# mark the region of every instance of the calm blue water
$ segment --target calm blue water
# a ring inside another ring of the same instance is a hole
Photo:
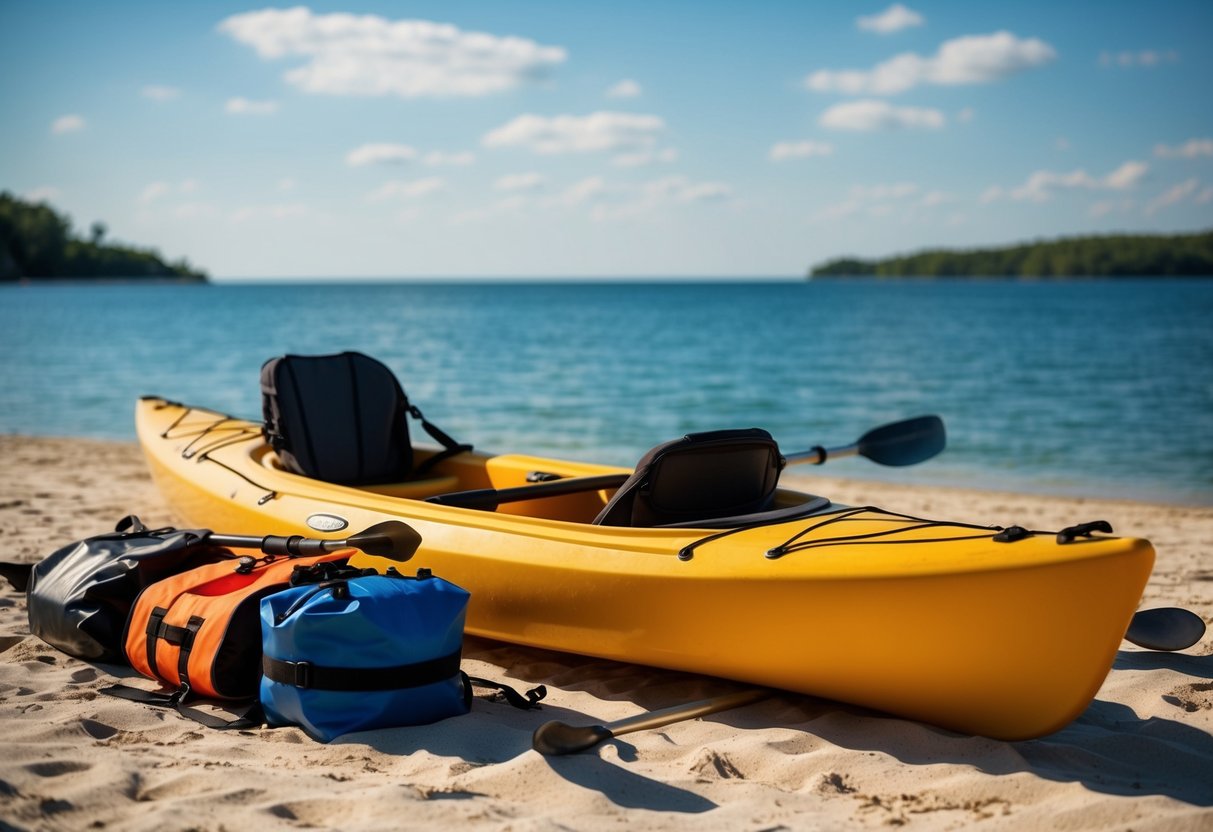
[[[361,350],[393,367],[414,402],[448,432],[485,450],[528,452],[631,465],[649,446],[692,430],[761,425],[771,431],[787,451],[848,443],[878,423],[929,412],[942,414],[950,431],[950,448],[936,460],[908,469],[883,469],[859,458],[831,463],[829,472],[841,476],[1213,505],[1213,281],[963,282],[864,281],[695,283],[530,283],[21,286],[0,287],[0,432],[133,439],[132,408],[137,395],[153,393],[255,418],[259,415],[258,367],[274,354]]]

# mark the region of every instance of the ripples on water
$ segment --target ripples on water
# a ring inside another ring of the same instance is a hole
[[[132,406],[138,394],[154,393],[251,417],[259,413],[258,369],[264,360],[277,354],[361,350],[391,365],[414,401],[442,428],[485,449],[557,455],[629,465],[651,445],[691,430],[752,426],[767,427],[787,450],[849,442],[880,422],[927,412],[941,413],[950,428],[950,449],[937,460],[906,470],[881,469],[863,460],[838,460],[831,470],[841,476],[1213,504],[1213,281],[1091,281],[1063,283],[996,281],[886,282],[865,280],[771,283],[502,283],[161,286],[17,286],[0,288],[0,346],[3,350],[0,431],[133,438]]]

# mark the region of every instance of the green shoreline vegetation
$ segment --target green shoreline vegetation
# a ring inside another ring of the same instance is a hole
[[[1213,277],[1213,230],[1198,233],[1175,235],[1118,235],[1071,237],[1048,241],[1044,240],[1004,247],[968,250],[935,249],[880,259],[838,258],[812,267],[808,276],[947,277],[1000,277],[1047,278],[1171,276],[1176,277]]]
[[[90,238],[84,239],[72,233],[70,217],[56,211],[47,204],[25,201],[5,191],[0,193],[0,282],[26,282],[62,279],[101,280],[167,280],[178,282],[205,283],[207,279],[205,272],[195,269],[184,259],[169,263],[155,250],[102,242],[107,229],[101,222],[92,223]]]

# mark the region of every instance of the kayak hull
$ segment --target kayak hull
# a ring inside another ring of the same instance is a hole
[[[587,523],[610,495],[602,492],[503,505],[495,512],[424,503],[423,496],[474,488],[518,486],[535,469],[568,477],[622,472],[626,469],[517,455],[465,454],[443,461],[429,480],[367,489],[321,483],[280,469],[255,424],[151,398],[137,406],[137,431],[153,476],[171,506],[187,524],[235,534],[298,534],[336,539],[391,518],[410,523],[422,536],[423,544],[408,567],[425,566],[471,592],[466,629],[476,635],[525,645],[711,675],[849,702],[963,732],[1010,740],[1045,735],[1067,724],[1087,707],[1107,675],[1152,569],[1154,552],[1145,540],[1099,536],[1062,545],[1044,533],[1007,543],[993,541],[995,531],[963,524],[927,523],[881,510],[832,506],[821,514],[708,539],[713,530],[614,528]],[[384,569],[393,562],[360,554],[352,562]],[[780,558],[765,553],[799,535]],[[696,543],[688,560],[677,555]]]

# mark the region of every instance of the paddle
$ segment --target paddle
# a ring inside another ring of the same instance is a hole
[[[803,452],[788,454],[784,457],[787,464],[822,464],[828,459],[859,455],[886,466],[905,466],[919,463],[938,455],[946,446],[946,433],[942,419],[934,414],[896,422],[872,429],[853,444],[828,450],[820,445]]]
[[[1197,643],[1204,636],[1206,625],[1202,618],[1189,610],[1171,607],[1139,611],[1133,617],[1124,639],[1136,645],[1157,651],[1175,651],[1185,649]]]
[[[771,696],[774,692],[767,689],[750,689],[646,713],[602,725],[575,727],[559,721],[550,721],[540,726],[533,734],[532,745],[535,750],[548,756],[569,754],[588,749],[601,742],[622,734],[655,728],[751,703]]]
[[[267,554],[295,556],[302,556],[323,554],[346,548],[354,548],[371,555],[390,558],[402,562],[409,560],[421,544],[421,536],[414,528],[400,521],[385,521],[374,525],[343,540],[334,540],[307,538],[297,535],[287,537],[272,535],[262,537],[211,533],[207,539],[220,546],[256,548]]]

